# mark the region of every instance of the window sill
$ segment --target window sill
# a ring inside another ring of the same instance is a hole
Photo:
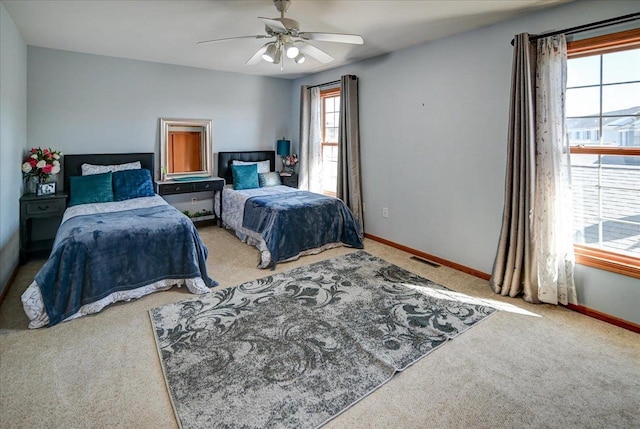
[[[575,244],[574,247],[576,262],[580,264],[640,279],[640,259],[622,255],[583,245]]]

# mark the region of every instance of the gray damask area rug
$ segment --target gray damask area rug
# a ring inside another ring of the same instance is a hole
[[[363,251],[297,268],[216,292],[204,298],[184,301],[152,309],[150,313],[165,377],[179,424],[184,428],[312,428],[320,426],[387,382],[397,371],[401,371],[436,348],[496,311],[472,298],[456,293]]]

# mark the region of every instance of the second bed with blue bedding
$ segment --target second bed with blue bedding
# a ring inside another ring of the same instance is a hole
[[[239,190],[234,190],[231,185],[227,185],[222,192],[223,205],[222,220],[227,227],[234,230],[239,239],[258,248],[260,252],[259,268],[274,268],[277,263],[295,259],[304,255],[317,253],[330,248],[346,245],[356,248],[363,248],[363,235],[359,224],[343,201],[336,198],[300,190],[282,185]],[[215,203],[218,211],[219,203]]]
[[[295,257],[304,251],[319,248],[328,243],[342,243],[352,247],[363,248],[362,237],[358,222],[342,200],[306,191],[297,191],[252,197],[246,200],[244,212],[243,227],[259,233],[264,240],[271,255],[270,267],[274,268],[277,262],[287,260]]]
[[[345,203],[339,199],[282,185],[279,173],[275,171],[275,150],[218,152],[218,175],[226,180],[227,184],[220,195],[215,195],[214,209],[226,227],[234,230],[237,237],[248,244],[255,246],[260,250],[259,268],[275,268],[276,264],[295,259],[301,256],[318,253],[327,249],[340,246],[363,248],[363,235],[361,226]]]

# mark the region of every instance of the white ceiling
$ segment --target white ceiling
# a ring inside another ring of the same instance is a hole
[[[261,61],[258,65],[246,66],[245,61],[264,44],[265,40],[245,39],[196,46],[197,41],[236,36],[264,34],[264,26],[257,17],[280,17],[271,0],[209,0],[205,1],[99,0],[68,1],[50,0],[3,0],[4,5],[28,45],[102,55],[257,75],[290,78],[325,70],[440,38],[486,26],[543,8],[568,2],[573,0],[390,0],[293,0],[286,17],[298,20],[302,31],[352,33],[361,35],[366,42],[361,46],[315,41],[311,42],[337,59],[325,65],[309,58],[303,65],[287,59],[281,72],[280,66]]]

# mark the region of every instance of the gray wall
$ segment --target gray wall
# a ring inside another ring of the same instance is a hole
[[[84,54],[28,46],[28,138],[30,146],[49,146],[68,154],[77,153],[156,152],[156,167],[155,178],[159,178],[159,117],[213,119],[214,166],[218,151],[274,149],[277,139],[289,134],[290,98],[290,82],[285,80],[206,70],[202,69]],[[212,195],[205,193],[171,196],[169,201],[181,210],[197,211],[212,208]],[[192,205],[191,197],[197,197],[196,205]]]
[[[464,34],[447,38],[297,80],[292,83],[292,106],[299,106],[299,86],[332,81],[347,73],[360,76],[360,113],[361,149],[366,232],[488,273],[492,268],[502,217],[512,49],[509,43],[513,35],[524,32],[536,33],[573,26],[640,11],[639,2],[596,2],[580,1]],[[580,304],[640,324],[640,282],[636,279],[578,266],[576,276]],[[297,137],[299,116],[294,116],[291,127]],[[382,207],[389,208],[389,219],[381,217]]]
[[[22,186],[20,165],[26,148],[27,134],[27,46],[12,19],[0,2],[0,166],[0,293],[4,290],[11,274],[18,263],[19,247],[19,201]]]
[[[122,59],[34,47],[28,47],[28,140],[30,146],[49,146],[67,153],[154,151],[159,157],[159,117],[213,119],[213,137],[214,151],[274,148],[277,137],[288,134],[290,109],[289,81],[171,65]]]

